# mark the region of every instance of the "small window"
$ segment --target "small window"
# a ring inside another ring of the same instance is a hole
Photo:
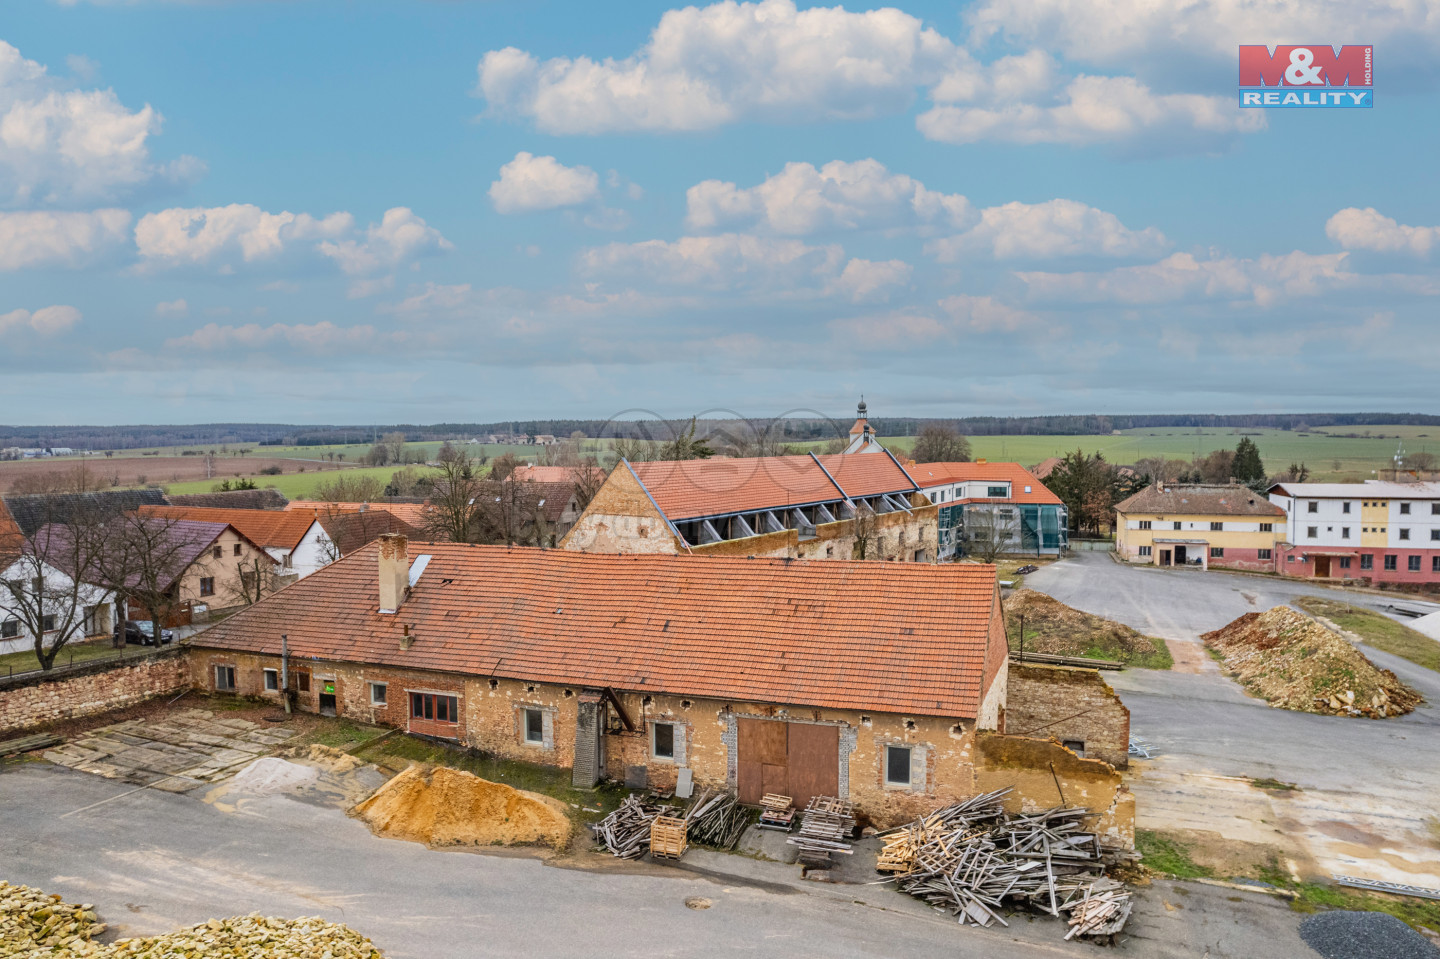
[[[1384,569],[1387,571],[1393,571],[1397,570],[1397,556],[1393,554],[1384,555]]]
[[[1440,515],[1440,503],[1431,503],[1431,515]]]
[[[1372,554],[1362,554],[1360,558],[1362,562],[1360,566],[1361,570],[1373,570],[1373,560],[1374,558]]]
[[[383,706],[387,704],[387,684],[382,682],[372,682],[369,684],[370,696],[370,703],[374,706]]]
[[[242,548],[240,543],[235,543],[233,546],[233,556],[239,557],[242,552]]]
[[[1312,539],[1318,537],[1318,527],[1312,526],[1307,527],[1307,537]]]
[[[1403,528],[1399,530],[1399,540],[1410,540],[1410,530],[1407,528]]]
[[[1400,504],[1399,509],[1399,513],[1409,515],[1411,511],[1411,504],[1407,502]]]
[[[1076,740],[1065,740],[1062,744],[1065,748],[1075,753],[1079,758],[1085,758],[1085,742]]]
[[[1173,521],[1173,530],[1182,530],[1182,523],[1179,521]]]
[[[223,552],[223,547],[216,545],[218,546],[213,547],[212,552],[213,558],[218,559],[222,558]]]
[[[540,709],[528,708],[524,710],[524,736],[526,742],[531,743],[542,744],[544,740],[543,723],[543,713]]]
[[[1257,552],[1257,558],[1263,560],[1270,560],[1272,557],[1272,549],[1259,549]]]
[[[1430,537],[1431,541],[1440,541],[1440,529],[1432,529],[1430,532]]]
[[[1307,513],[1318,513],[1318,502],[1311,501],[1307,505]]]
[[[1417,555],[1408,556],[1407,570],[1411,572],[1421,572],[1421,557]]]
[[[1352,561],[1350,557],[1340,557],[1340,568],[1348,570],[1352,567]]]
[[[200,580],[200,595],[205,596],[210,596],[214,595],[215,589],[215,581],[214,577],[202,577]]]
[[[277,669],[267,668],[263,670],[263,686],[265,691],[274,692],[279,690],[279,674]]]
[[[1008,488],[1005,486],[989,486],[987,490],[987,498],[1006,498],[1008,494]]]
[[[1440,556],[1432,557],[1432,572],[1440,573]]]
[[[1138,547],[1138,555],[1142,557],[1148,557],[1152,555],[1152,547],[1147,545]]]
[[[217,691],[234,691],[236,687],[235,676],[235,668],[232,666],[217,666],[215,668],[215,687]]]
[[[1350,527],[1342,527],[1341,534],[1341,539],[1350,539]]]
[[[1225,549],[1217,547],[1211,547],[1209,552],[1210,558],[1223,558]]]
[[[287,569],[293,568],[293,556],[290,554],[286,554],[283,559],[283,567]]]
[[[0,638],[13,638],[18,637],[19,631],[20,621],[16,619],[7,619],[0,623]]]
[[[1352,505],[1350,501],[1346,501],[1342,503],[1342,512],[1347,514],[1351,513],[1351,509]]]
[[[1223,521],[1210,521],[1210,531],[1223,531],[1224,527]]]
[[[53,631],[57,628],[56,623],[56,614],[47,614],[42,617],[42,627],[43,631],[48,632]]]
[[[1138,528],[1142,530],[1148,530],[1152,529],[1152,521],[1148,520],[1140,520],[1138,526]]]
[[[308,693],[311,687],[310,681],[311,677],[309,671],[298,671],[296,674],[296,687],[298,691]]]
[[[1259,524],[1259,530],[1262,532],[1273,532],[1273,523],[1267,523],[1263,522]]]
[[[653,754],[655,758],[666,759],[675,759],[675,725],[670,723],[654,723],[653,728]]]
[[[886,783],[892,785],[901,785],[908,786],[911,782],[911,757],[912,751],[911,747],[890,745],[886,747]]]
[[[1293,563],[1295,560],[1295,556],[1291,555],[1287,555],[1286,562]]]

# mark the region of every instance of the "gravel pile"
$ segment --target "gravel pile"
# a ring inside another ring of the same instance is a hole
[[[1398,918],[1384,913],[1345,911],[1332,911],[1309,916],[1299,924],[1301,938],[1325,959],[1440,959],[1440,950]]]
[[[0,881],[0,956],[33,959],[41,957],[84,957],[88,959],[303,959],[384,959],[370,941],[347,927],[312,917],[291,920],[262,917],[258,914],[208,922],[162,936],[122,939],[108,945],[91,940],[107,930],[89,904],[75,905],[62,902],[61,897]]]

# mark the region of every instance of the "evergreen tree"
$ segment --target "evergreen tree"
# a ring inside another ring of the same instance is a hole
[[[1265,485],[1267,477],[1257,445],[1248,437],[1242,437],[1236,447],[1230,473],[1231,477],[1248,486],[1258,489]]]

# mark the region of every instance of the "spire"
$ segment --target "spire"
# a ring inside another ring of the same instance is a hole
[[[862,394],[857,408],[857,417],[862,420],[867,418],[867,407]]]

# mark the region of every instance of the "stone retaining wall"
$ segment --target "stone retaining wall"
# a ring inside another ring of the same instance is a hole
[[[56,721],[100,714],[158,696],[176,693],[191,686],[186,650],[172,647],[141,659],[102,662],[70,668],[59,674],[41,673],[0,687],[0,734],[42,726]]]

